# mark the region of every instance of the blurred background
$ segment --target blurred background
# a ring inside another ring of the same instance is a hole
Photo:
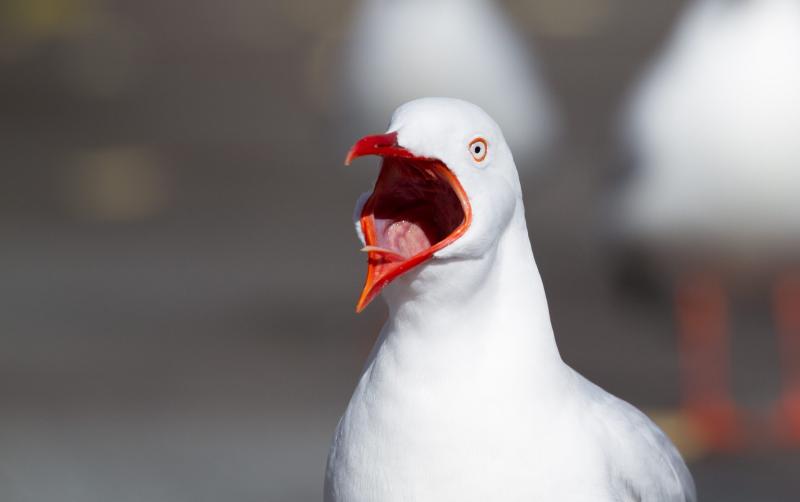
[[[353,311],[366,269],[351,222],[352,205],[377,174],[364,164],[343,168],[343,155],[357,137],[383,129],[363,130],[352,114],[352,76],[342,77],[360,4],[353,1],[228,0],[0,0],[0,482],[0,501],[319,501],[329,441],[386,311],[380,301],[358,316]],[[611,231],[615,188],[636,163],[621,145],[618,122],[629,92],[660,51],[687,2],[654,0],[506,0],[497,2],[523,53],[536,58],[536,76],[558,128],[547,151],[528,156],[520,167],[532,243],[547,291],[556,334],[564,360],[593,381],[650,413],[683,448],[703,500],[794,501],[800,492],[800,449],[772,435],[768,417],[784,386],[768,276],[747,277],[728,294],[730,393],[747,415],[747,441],[734,448],[711,448],[692,433],[681,413],[681,379],[670,267],[643,264],[642,254],[662,256]]]

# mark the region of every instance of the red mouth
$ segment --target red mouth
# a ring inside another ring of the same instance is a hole
[[[435,252],[451,244],[465,233],[471,222],[471,209],[466,193],[454,174],[445,164],[436,159],[418,157],[397,144],[397,133],[369,136],[358,141],[349,152],[345,162],[349,164],[353,159],[366,155],[378,155],[383,157],[381,171],[372,193],[363,207],[360,222],[367,245],[362,249],[368,253],[368,267],[366,281],[356,308],[359,313],[375,298],[386,285],[404,273],[430,259]]]

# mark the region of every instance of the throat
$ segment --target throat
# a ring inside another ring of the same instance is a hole
[[[437,378],[460,371],[465,375],[478,372],[482,367],[491,372],[500,369],[518,377],[524,375],[537,368],[543,371],[562,364],[554,339],[544,290],[531,250],[526,231],[523,226],[519,232],[506,232],[494,250],[476,259],[433,260],[418,270],[401,277],[384,291],[391,312],[371,357],[376,357],[389,350],[389,356],[420,375]]]

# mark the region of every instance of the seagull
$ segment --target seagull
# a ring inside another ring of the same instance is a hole
[[[646,250],[666,270],[674,283],[682,378],[683,409],[711,450],[740,449],[746,442],[745,421],[731,393],[729,371],[728,288],[741,279],[765,278],[772,283],[773,310],[782,355],[783,391],[774,415],[776,436],[800,445],[800,276],[797,257],[800,246],[800,145],[796,134],[800,127],[800,3],[795,0],[700,0],[689,4],[663,51],[634,88],[624,113],[625,141],[636,167],[621,194],[619,226],[624,239]]]
[[[326,502],[465,501],[695,501],[695,491],[690,472],[670,440],[641,411],[594,385],[564,363],[555,342],[543,285],[533,256],[527,230],[520,183],[512,154],[498,125],[479,106],[454,98],[421,98],[396,109],[387,133],[359,139],[347,155],[346,164],[367,154],[382,157],[381,171],[371,192],[360,196],[355,213],[355,226],[368,257],[367,278],[356,308],[361,311],[380,293],[388,303],[389,314],[334,435],[328,459],[324,490]]]
[[[511,134],[508,139],[515,152],[525,160],[524,166],[533,165],[549,150],[558,134],[558,115],[535,56],[517,35],[512,24],[495,0],[363,0],[356,12],[345,48],[342,81],[343,101],[353,123],[370,129],[385,127],[387,116],[400,104],[418,97],[445,94],[475,102],[492,114]]]

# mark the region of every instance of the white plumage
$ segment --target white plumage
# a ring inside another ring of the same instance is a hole
[[[468,197],[473,217],[465,233],[425,262],[396,278],[383,292],[389,306],[389,318],[383,328],[334,437],[326,470],[325,502],[556,501],[695,501],[693,481],[681,458],[666,436],[638,410],[587,381],[563,362],[556,347],[543,287],[530,247],[519,180],[511,153],[497,124],[478,107],[456,99],[430,98],[410,102],[395,111],[389,130],[397,134],[398,147],[419,157],[440,159],[455,176]],[[468,147],[476,136],[486,141],[488,155],[478,162]]]
[[[800,4],[795,0],[702,0],[690,5],[663,53],[635,91],[628,108],[626,133],[637,167],[623,204],[624,224],[630,234],[651,242],[710,247],[718,253],[768,257],[800,246],[800,142],[797,138],[800,124]]]
[[[395,108],[406,101],[425,96],[453,96],[475,102],[492,114],[509,133],[508,141],[519,158],[524,158],[526,167],[541,156],[557,134],[558,118],[534,56],[515,34],[509,21],[494,0],[363,0],[358,9],[346,51],[344,82],[346,105],[362,130],[377,130],[386,126],[386,119]]]

